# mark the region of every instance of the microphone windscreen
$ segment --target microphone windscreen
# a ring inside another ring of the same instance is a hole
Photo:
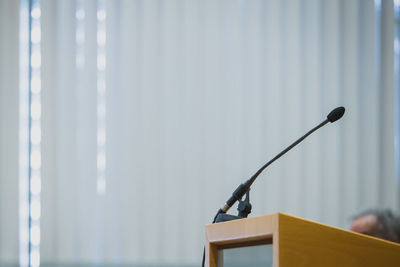
[[[345,108],[343,107],[338,107],[336,108],[329,113],[327,117],[328,121],[332,123],[333,122],[334,122],[339,119],[343,116],[345,112]]]

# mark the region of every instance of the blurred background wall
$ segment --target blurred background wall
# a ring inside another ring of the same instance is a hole
[[[172,0],[163,1],[83,0],[69,1],[37,0],[32,2],[32,10],[37,7],[30,33],[33,51],[40,59],[31,57],[29,84],[21,83],[21,69],[17,63],[27,57],[17,48],[23,41],[21,15],[27,1],[1,0],[0,6],[0,264],[15,264],[24,257],[24,244],[28,242],[21,219],[33,214],[38,226],[29,236],[38,252],[30,260],[32,266],[143,265],[199,266],[201,260],[204,237],[204,225],[211,222],[213,217],[239,183],[250,177],[255,171],[298,137],[322,121],[334,107],[346,106],[343,119],[322,129],[266,170],[254,184],[251,192],[252,216],[283,212],[339,227],[348,227],[350,216],[366,208],[381,207],[399,211],[399,179],[396,168],[398,126],[397,73],[396,65],[395,8],[393,1],[295,0],[186,1]],[[20,203],[27,200],[24,191],[31,196],[31,212]],[[26,133],[20,123],[30,109],[31,125],[26,120]],[[23,91],[30,90],[31,106]],[[29,170],[21,169],[28,162]],[[30,179],[25,188],[20,185]]]

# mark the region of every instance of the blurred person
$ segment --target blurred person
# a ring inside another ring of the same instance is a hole
[[[396,217],[390,210],[384,209],[386,210],[376,209],[371,209],[363,212],[353,217],[350,229],[352,231],[380,238],[394,242],[400,243],[400,217]]]

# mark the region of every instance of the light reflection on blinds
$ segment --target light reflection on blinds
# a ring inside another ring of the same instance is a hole
[[[31,109],[30,112],[30,165],[30,266],[35,267],[40,266],[40,244],[41,230],[40,226],[41,210],[41,204],[40,200],[41,192],[41,167],[42,163],[41,154],[41,117],[42,113],[41,102],[41,25],[40,21],[41,15],[40,0],[33,0],[31,10],[31,60],[30,73],[31,71],[30,104]]]
[[[106,21],[105,0],[98,0],[97,17],[97,192],[101,195],[105,194],[106,190],[106,116],[106,77],[105,73],[106,65]]]
[[[29,30],[30,10],[29,0],[20,0],[19,23],[19,82],[20,86],[19,91],[19,263],[21,267],[27,267],[29,264],[29,250],[29,235],[29,180],[29,81],[29,38],[30,34]],[[38,81],[32,80],[31,88],[36,88]]]

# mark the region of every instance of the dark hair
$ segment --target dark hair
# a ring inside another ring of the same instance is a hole
[[[380,232],[380,236],[384,239],[388,240],[393,241],[397,239],[397,242],[400,242],[400,217],[396,217],[391,210],[387,209],[371,209],[364,211],[357,215],[353,217],[353,220],[366,216],[371,215],[376,217]]]

